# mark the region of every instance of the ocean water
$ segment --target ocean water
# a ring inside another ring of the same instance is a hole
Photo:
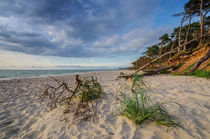
[[[77,73],[94,72],[95,71],[108,71],[106,70],[99,70],[95,69],[97,70],[0,70],[0,79],[6,79],[15,78],[19,78],[36,77],[44,76],[61,75]]]

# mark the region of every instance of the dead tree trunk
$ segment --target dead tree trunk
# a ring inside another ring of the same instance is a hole
[[[210,57],[210,48],[208,48],[208,50],[205,56],[200,59],[190,70],[190,71],[194,71],[205,61]]]
[[[156,70],[144,71],[146,72],[141,75],[143,76],[147,76],[156,74],[160,74],[161,71],[166,71],[164,70],[172,69],[173,70],[177,68],[179,66],[172,65],[174,66],[170,66],[162,68]]]
[[[174,66],[163,67],[165,68],[160,68],[156,70],[143,71],[145,72],[139,75],[143,76],[148,76],[158,74],[160,74],[161,71],[164,71],[170,69],[174,70],[178,68],[178,66],[172,65]],[[125,75],[124,73],[121,73],[120,76],[119,76],[115,79],[117,80],[122,78],[129,79],[133,77],[133,74],[129,75]]]

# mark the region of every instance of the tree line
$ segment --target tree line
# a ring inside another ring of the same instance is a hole
[[[182,51],[190,51],[194,49],[200,45],[206,42],[208,42],[208,38],[206,39],[202,39],[194,41],[191,43],[184,45],[187,42],[205,34],[209,34],[210,16],[208,16],[208,13],[210,9],[210,1],[208,0],[189,0],[184,6],[184,11],[180,13],[172,15],[176,17],[181,17],[181,19],[179,27],[174,28],[173,32],[170,34],[163,34],[163,35],[159,37],[160,42],[152,46],[146,48],[146,50],[143,54],[147,57],[152,58],[152,59],[162,55],[177,47],[177,53],[181,52]],[[200,21],[194,22],[192,24],[192,19],[197,17],[200,17]],[[173,56],[175,54],[170,53],[166,58],[167,59]],[[185,26],[184,23],[188,23]],[[184,47],[179,47],[182,46]]]

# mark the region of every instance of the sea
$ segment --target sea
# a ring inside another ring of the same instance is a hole
[[[71,74],[84,73],[88,72],[103,71],[114,70],[112,69],[92,69],[90,70],[0,70],[0,79],[6,79],[23,78],[40,77],[44,77],[58,75],[66,75]]]

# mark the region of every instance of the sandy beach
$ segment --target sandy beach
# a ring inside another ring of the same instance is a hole
[[[152,122],[145,122],[137,128],[132,122],[125,118],[116,115],[116,108],[118,104],[116,97],[122,88],[128,81],[122,80],[116,81],[116,77],[120,74],[121,71],[106,71],[102,72],[83,73],[80,77],[92,76],[96,77],[103,88],[106,94],[103,99],[98,105],[97,112],[100,119],[96,122],[81,121],[74,124],[71,124],[67,122],[61,121],[63,115],[62,113],[64,108],[60,108],[50,111],[48,107],[44,103],[40,103],[34,95],[44,87],[44,85],[51,81],[49,77],[22,79],[0,80],[0,139],[10,139],[27,139],[32,138],[39,139],[56,139],[91,138],[124,139],[137,139],[141,138],[150,139],[206,139],[210,138],[210,80],[203,78],[180,76],[161,75],[145,77],[144,79],[151,88],[147,90],[153,104],[154,102],[172,99],[180,104],[184,107],[185,111],[175,105],[167,105],[168,113],[175,115],[183,126],[183,129],[178,127],[174,128],[170,128],[158,125]],[[75,75],[69,75],[65,76],[56,76],[56,78],[68,81],[69,83],[73,85],[75,81]],[[130,71],[122,71],[126,73]]]

